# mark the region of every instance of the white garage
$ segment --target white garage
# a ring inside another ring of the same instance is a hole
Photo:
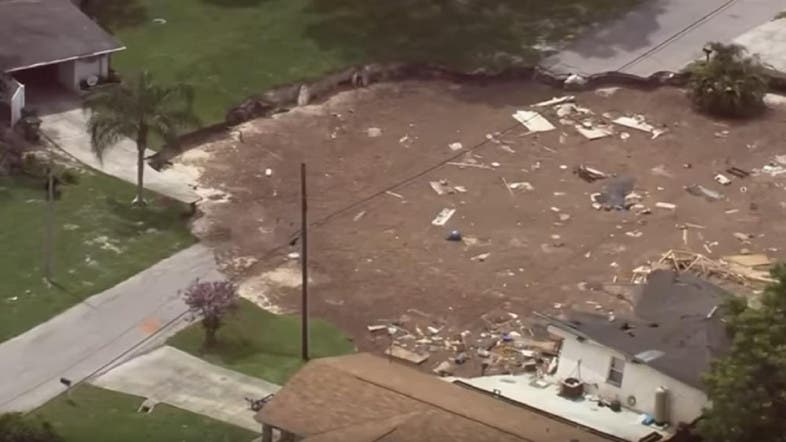
[[[0,109],[3,120],[13,125],[20,118],[22,110],[33,98],[45,100],[48,93],[58,88],[78,92],[88,88],[109,75],[111,53],[125,49],[119,42],[86,16],[70,0],[0,0],[0,75],[4,84]]]

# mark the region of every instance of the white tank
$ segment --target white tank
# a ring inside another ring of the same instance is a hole
[[[662,386],[656,389],[655,396],[654,416],[653,417],[656,423],[661,424],[670,422],[669,407],[669,390]]]

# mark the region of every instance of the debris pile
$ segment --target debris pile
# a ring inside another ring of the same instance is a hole
[[[622,116],[615,118],[612,114],[605,113],[601,116],[597,116],[592,110],[576,105],[576,96],[562,96],[534,104],[530,107],[546,110],[558,119],[559,123],[564,126],[572,126],[577,133],[590,140],[595,140],[612,136],[616,133],[614,125],[635,129],[650,134],[653,140],[666,132],[666,128],[659,128],[647,122],[642,115]],[[540,112],[524,110],[519,110],[512,116],[528,129],[530,133],[550,131],[557,128]],[[631,136],[628,132],[620,132],[620,138],[625,141]]]
[[[559,344],[556,340],[538,338],[530,325],[529,326],[514,313],[498,311],[482,315],[482,325],[474,332],[469,330],[459,331],[428,315],[412,308],[397,320],[368,326],[368,330],[376,336],[388,334],[390,341],[385,354],[418,365],[437,355],[442,360],[434,365],[433,370],[438,375],[452,375],[462,366],[472,365],[473,375],[516,374],[527,372],[535,372],[548,373],[555,368]]]
[[[702,278],[716,277],[732,281],[745,286],[766,284],[776,281],[770,276],[768,268],[775,262],[765,255],[760,254],[754,255],[733,255],[725,256],[718,260],[714,260],[702,254],[683,250],[669,250],[663,254],[656,263],[643,265],[633,270],[631,282],[635,284],[641,284],[646,283],[649,274],[656,269],[669,269],[679,272],[691,272]]]

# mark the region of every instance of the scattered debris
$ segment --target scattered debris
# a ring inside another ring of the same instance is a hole
[[[404,196],[400,194],[396,193],[392,191],[386,191],[385,193],[388,195],[401,199],[404,199]]]
[[[600,194],[595,194],[591,195],[591,199],[593,199],[593,203],[597,203],[607,210],[615,209],[616,210],[626,210],[630,207],[626,203],[625,197],[632,192],[635,180],[631,177],[619,177],[611,179]]]
[[[375,127],[371,127],[366,130],[367,136],[373,138],[381,136],[382,132],[383,131],[379,128]]]
[[[514,182],[508,184],[508,187],[513,190],[517,190],[532,191],[534,190],[534,187],[528,182]]]
[[[613,120],[612,122],[616,124],[649,133],[652,135],[651,139],[654,139],[665,133],[666,129],[659,129],[646,122],[643,116],[639,115],[632,117],[627,117],[623,116]]]
[[[717,138],[727,138],[730,133],[729,130],[721,130],[723,131],[718,131],[714,133],[714,136]]]
[[[475,256],[469,259],[472,261],[484,262],[491,254],[492,253],[486,252],[488,253],[483,253]]]
[[[584,126],[580,125],[574,125],[575,129],[583,136],[588,139],[594,140],[607,137],[613,135],[613,130],[605,126],[592,127],[588,128]]]
[[[565,80],[564,83],[565,86],[570,86],[579,87],[584,86],[587,82],[586,78],[580,75],[574,73],[569,75]]]
[[[483,164],[472,163],[466,162],[448,162],[445,164],[461,167],[461,168],[466,167],[473,167],[477,168],[493,170],[493,168],[487,165]]]
[[[387,329],[387,326],[385,325],[368,325],[367,328],[369,332],[375,332]]]
[[[607,98],[613,95],[622,88],[618,87],[607,87],[605,88],[600,88],[595,90],[595,94],[602,97]]]
[[[727,185],[731,184],[731,180],[722,174],[717,174],[714,178],[715,181],[722,185]]]
[[[466,187],[462,186],[454,186],[453,189],[458,192],[461,193],[466,193],[467,191]]]
[[[430,181],[429,184],[432,189],[439,195],[451,194],[455,192],[456,188],[449,185],[449,183],[445,180],[440,181]]]
[[[772,176],[770,177],[775,177],[786,173],[786,167],[782,164],[775,162],[770,162],[762,167],[758,172],[766,174]]]
[[[564,96],[562,97],[556,97],[531,105],[531,107],[547,107],[575,101],[575,96]]]
[[[432,225],[439,226],[444,226],[448,221],[455,213],[457,209],[443,208],[432,221]]]
[[[549,121],[537,112],[522,110],[518,110],[512,117],[526,127],[531,132],[542,132],[554,130],[556,128]]]
[[[418,365],[424,362],[429,358],[429,354],[419,354],[406,349],[398,345],[394,344],[387,349],[386,348],[385,354],[391,356],[395,358],[401,359]]]
[[[707,188],[701,185],[693,185],[685,187],[685,190],[692,195],[697,196],[703,197],[709,201],[716,201],[724,199],[724,195],[720,193]]]
[[[712,276],[730,280],[743,285],[758,284],[767,284],[775,282],[767,270],[759,270],[751,266],[740,264],[733,261],[739,257],[733,256],[731,260],[722,259],[717,261],[697,253],[681,250],[669,250],[661,256],[655,265],[646,267],[653,268],[670,268],[678,272],[692,272],[705,279]],[[642,284],[642,274],[645,282],[648,272],[640,271],[639,273],[634,272],[634,283],[637,278]]]
[[[655,207],[670,210],[675,210],[677,206],[674,204],[666,202],[656,202]]]
[[[609,176],[607,174],[599,170],[585,166],[586,165],[580,165],[573,171],[582,179],[590,183],[598,180],[607,178]]]
[[[353,222],[357,222],[358,221],[365,216],[366,212],[365,210],[364,210],[360,212],[353,217]]]
[[[457,151],[462,149],[463,147],[462,143],[458,142],[454,142],[452,143],[451,143],[447,146],[453,151]]]
[[[735,238],[743,242],[748,242],[751,238],[752,240],[753,235],[748,234],[739,232],[736,232],[732,234]]]
[[[273,172],[271,168],[266,168],[265,171],[265,176],[267,177],[271,177],[273,173]]]
[[[730,174],[739,178],[744,178],[749,177],[750,173],[742,169],[735,167],[731,167],[727,169],[726,168],[726,172]]]
[[[452,376],[454,368],[452,364],[448,361],[443,361],[434,368],[433,371],[436,374],[440,376]]]

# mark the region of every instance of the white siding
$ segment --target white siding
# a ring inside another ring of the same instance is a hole
[[[12,127],[21,117],[21,112],[25,105],[25,89],[24,85],[12,79],[6,83],[11,89],[10,100],[9,104],[11,110],[10,123]]]
[[[58,80],[66,87],[76,91],[80,90],[80,83],[84,80],[91,76],[96,76],[103,78],[108,75],[109,63],[109,54],[92,57],[88,57],[58,64]]]
[[[681,422],[689,423],[695,420],[701,413],[702,408],[707,402],[707,397],[702,391],[664,374],[646,365],[626,359],[622,384],[619,388],[606,382],[612,356],[625,359],[624,355],[590,340],[579,341],[577,337],[561,329],[550,326],[549,330],[554,334],[564,338],[560,352],[558,368],[554,376],[558,381],[567,377],[577,377],[589,386],[588,391],[606,398],[619,400],[623,405],[638,411],[654,415],[655,390],[662,385],[669,390],[669,413],[673,426]],[[631,407],[627,403],[629,395],[635,397],[636,405]]]
[[[57,68],[58,80],[61,84],[69,89],[73,90],[77,89],[76,85],[75,76],[75,66],[76,60],[71,60],[73,61],[69,61],[57,64]]]

